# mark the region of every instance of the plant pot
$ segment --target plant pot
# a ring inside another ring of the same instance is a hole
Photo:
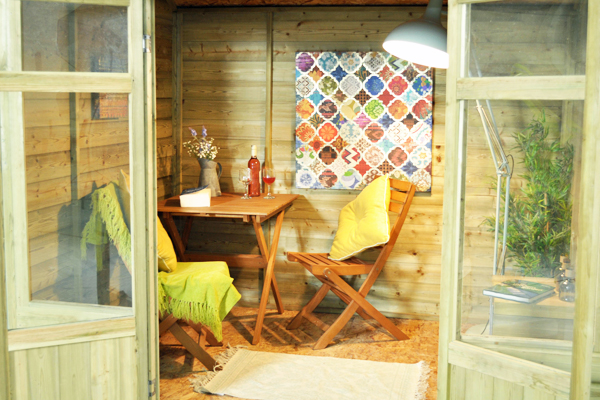
[[[211,197],[216,197],[221,196],[221,191],[219,181],[219,179],[222,173],[222,167],[220,163],[204,158],[197,158],[201,168],[199,182],[198,186],[208,186],[211,190]],[[218,174],[216,169],[218,165],[219,170]]]

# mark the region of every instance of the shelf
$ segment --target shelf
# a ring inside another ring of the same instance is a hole
[[[558,299],[558,293],[535,304],[526,304],[504,299],[496,298],[494,302],[495,306],[494,313],[497,315],[510,315],[548,318],[563,319],[574,319],[574,303],[565,302]],[[555,285],[554,279],[550,278],[527,277],[517,276],[497,275],[492,278],[493,285],[504,281],[518,279],[547,284],[553,286]]]

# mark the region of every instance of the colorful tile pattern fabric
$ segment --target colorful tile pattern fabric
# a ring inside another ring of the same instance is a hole
[[[432,152],[432,95],[433,85],[431,69],[399,59],[384,52],[297,52],[296,60],[296,188],[359,190],[379,176],[389,174],[393,177],[409,181],[416,185],[419,192],[431,191]]]

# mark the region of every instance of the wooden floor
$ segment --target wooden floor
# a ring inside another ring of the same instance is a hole
[[[436,400],[438,337],[438,322],[417,320],[393,319],[394,323],[409,336],[409,340],[399,342],[393,338],[373,320],[367,321],[356,315],[334,340],[333,344],[323,350],[313,351],[312,347],[322,332],[318,327],[306,321],[297,330],[287,331],[285,327],[295,312],[287,311],[281,316],[272,310],[268,310],[263,329],[261,342],[255,347],[250,344],[257,312],[255,308],[235,307],[223,323],[224,342],[234,346],[243,345],[252,350],[296,354],[407,363],[415,363],[422,360],[428,363],[432,372],[429,379],[428,400]],[[193,392],[189,382],[191,376],[205,371],[202,365],[181,347],[168,332],[160,339],[160,359],[161,363],[160,398],[164,400],[174,399],[183,400],[233,399],[227,396],[208,396]],[[330,324],[337,318],[336,314],[315,314],[325,323]],[[225,350],[224,348],[209,348],[210,353],[215,355]],[[186,331],[197,338],[192,328],[185,326]]]

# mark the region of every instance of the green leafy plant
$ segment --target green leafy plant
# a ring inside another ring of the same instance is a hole
[[[571,230],[571,217],[572,207],[570,195],[573,166],[574,150],[572,144],[561,144],[559,140],[548,140],[550,129],[543,110],[541,115],[533,119],[525,130],[512,134],[518,144],[514,147],[523,153],[523,161],[526,171],[522,176],[525,182],[519,193],[511,195],[509,202],[509,211],[507,235],[507,259],[514,262],[515,266],[519,268],[524,276],[540,276],[553,277],[560,266],[560,256],[569,253]],[[495,217],[488,217],[482,223],[493,231],[495,226]],[[500,232],[503,232],[503,217],[500,219]]]

